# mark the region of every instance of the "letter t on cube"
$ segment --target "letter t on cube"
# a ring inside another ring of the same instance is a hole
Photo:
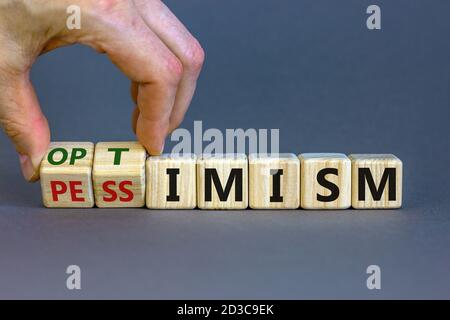
[[[145,163],[147,155],[143,146],[137,142],[100,142],[96,144],[93,168],[93,175],[95,199],[97,207],[142,207],[145,203]]]

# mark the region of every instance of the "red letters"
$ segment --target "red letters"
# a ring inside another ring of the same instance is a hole
[[[59,181],[50,181],[50,187],[53,201],[58,202],[59,200],[59,196],[66,194],[69,190],[70,194],[71,202],[84,202],[85,198],[80,194],[83,194],[82,181],[71,181],[67,182]],[[119,197],[118,194],[115,190],[116,182],[111,180],[103,183],[102,187],[106,195],[103,196],[103,200],[106,202],[115,202],[118,198],[120,202],[130,202],[134,199],[134,195],[130,188],[133,184],[130,180],[121,181],[118,185],[118,190],[121,194]]]
[[[82,189],[78,189],[74,188],[77,186],[81,186],[83,182],[79,181],[70,181],[69,183],[71,196],[71,200],[74,202],[83,202],[86,200],[82,197],[78,197],[77,194],[82,193],[83,193],[83,191]]]
[[[132,182],[130,181],[122,181],[119,185],[119,190],[126,194],[128,196],[126,197],[121,197],[120,200],[124,202],[129,202],[133,200],[134,196],[134,195],[131,190],[125,188],[125,186],[132,186]]]
[[[117,198],[117,193],[113,190],[109,188],[112,184],[113,186],[115,185],[115,181],[105,181],[103,184],[103,190],[110,195],[109,197],[105,195],[104,197],[103,195],[103,201],[108,202],[112,202],[116,200]]]
[[[61,181],[51,181],[50,184],[52,196],[53,201],[57,202],[58,200],[58,195],[64,194],[67,190],[67,187],[65,183]]]
[[[68,188],[66,183],[62,181],[51,181],[50,183],[50,187],[53,201],[58,202],[59,200],[59,195],[63,195],[67,192]],[[84,197],[81,197],[77,195],[84,192],[83,191],[83,190],[76,187],[82,186],[82,182],[80,181],[68,181],[71,198],[71,201],[76,202],[83,202],[85,201]]]
[[[112,202],[116,201],[118,197],[117,192],[109,187],[116,186],[116,182],[111,180],[103,182],[103,189],[108,195],[103,196],[103,201],[108,202]],[[119,197],[120,202],[129,202],[133,200],[134,196],[133,192],[125,187],[128,186],[132,186],[132,181],[122,181],[120,182],[118,187],[120,192],[124,193],[127,196],[123,197]]]

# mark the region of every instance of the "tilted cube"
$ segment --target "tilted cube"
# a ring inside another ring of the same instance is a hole
[[[143,146],[137,142],[98,142],[95,147],[95,153],[93,167],[93,182],[94,186],[95,202],[98,207],[142,207],[145,203],[145,163],[147,155]]]
[[[40,180],[43,200],[43,204],[47,207],[88,208],[94,206],[94,199],[92,183],[92,167],[94,151],[94,144],[90,142],[52,142],[46,155],[41,163],[40,172]]]

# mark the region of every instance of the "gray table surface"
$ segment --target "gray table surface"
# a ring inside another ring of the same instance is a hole
[[[15,151],[4,135],[0,135],[0,298],[375,298],[450,298],[450,127],[450,85],[449,1],[308,1],[239,0],[221,1],[190,0],[166,2],[199,39],[206,51],[207,58],[196,96],[183,125],[190,130],[194,120],[202,120],[204,128],[280,128],[281,152],[394,153],[404,161],[404,208],[391,211],[260,211],[252,210],[228,212],[193,211],[152,211],[144,209],[46,209],[42,207],[39,185],[22,181]],[[128,95],[128,80],[105,58],[84,47],[74,46],[42,56],[33,69],[32,78],[43,108],[51,124],[53,140],[108,141],[134,139],[130,127],[131,101]],[[365,25],[366,7],[374,2],[382,7],[382,31],[368,31]],[[66,266],[78,264],[82,271],[82,290],[66,290]],[[382,290],[368,290],[366,286],[366,267],[373,264],[381,266]]]

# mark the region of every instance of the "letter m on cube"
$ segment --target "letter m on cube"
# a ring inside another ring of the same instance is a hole
[[[358,209],[389,209],[400,208],[402,204],[402,160],[391,154],[353,154],[349,156],[352,163],[352,207]]]

